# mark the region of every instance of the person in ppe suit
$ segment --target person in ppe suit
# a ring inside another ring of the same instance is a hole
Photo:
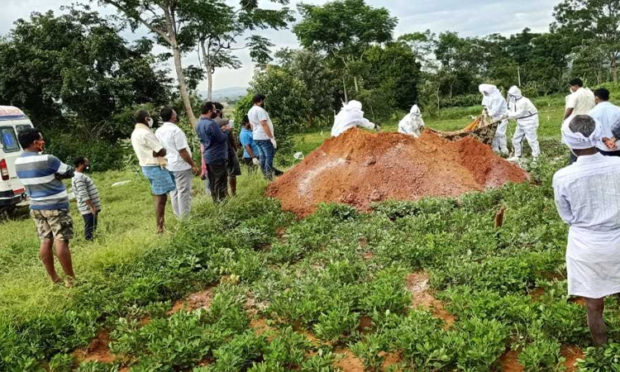
[[[601,125],[588,115],[575,115],[562,126],[562,134],[563,142],[577,158],[576,162],[556,172],[553,177],[554,198],[558,213],[564,222],[569,225],[566,256],[568,295],[585,297],[588,323],[595,346],[603,344],[607,341],[606,326],[603,317],[604,297],[620,293],[620,214],[620,198],[618,198],[618,186],[620,182],[620,158],[601,155],[596,147],[603,134]]]
[[[425,126],[419,107],[417,105],[413,105],[411,109],[409,114],[404,117],[399,123],[398,128],[398,132],[403,134],[410,135],[416,138],[418,138]]]
[[[338,136],[353,127],[361,127],[369,129],[376,129],[377,127],[375,124],[364,118],[364,113],[362,110],[362,105],[360,101],[352,100],[343,105],[343,106],[339,113],[335,117],[334,124],[331,131],[332,138]]]
[[[514,149],[514,156],[508,161],[518,161],[522,154],[522,142],[525,137],[532,151],[533,158],[537,159],[540,154],[540,149],[537,137],[537,129],[539,125],[539,116],[536,108],[528,98],[522,96],[521,90],[517,86],[512,86],[508,92],[509,101],[508,103],[509,109],[506,118],[517,121],[517,127],[513,137],[512,142]]]
[[[508,120],[502,119],[507,113],[507,103],[499,90],[495,85],[487,84],[480,84],[479,89],[480,93],[483,94],[482,106],[486,108],[487,112],[493,121],[501,121],[497,128],[492,144],[493,151],[507,155],[508,153],[506,134],[506,130],[508,125]]]

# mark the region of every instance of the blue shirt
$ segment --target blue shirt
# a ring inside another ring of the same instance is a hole
[[[249,130],[243,127],[240,133],[240,142],[242,145],[244,150],[243,154],[243,158],[251,158],[251,157],[247,151],[245,146],[249,145],[251,148],[253,152],[255,157],[257,157],[259,153],[258,148],[256,144],[253,139],[253,134],[252,130]]]
[[[205,149],[203,156],[206,163],[210,164],[218,161],[222,161],[228,159],[228,136],[221,129],[213,120],[201,117],[196,128],[196,132]]]
[[[69,209],[69,204],[68,195],[65,187],[60,178],[72,178],[75,169],[63,163],[53,155],[44,154],[28,151],[24,151],[20,157],[16,159],[15,164],[16,173],[21,182],[25,187],[31,199],[30,209],[35,210],[54,210]]]

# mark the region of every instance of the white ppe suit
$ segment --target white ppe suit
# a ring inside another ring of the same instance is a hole
[[[364,118],[364,113],[362,110],[362,104],[358,101],[352,100],[343,105],[343,106],[339,113],[335,117],[334,124],[331,131],[332,138],[338,136],[353,127],[361,127],[369,129],[375,129],[375,124]]]
[[[480,84],[479,89],[480,93],[483,94],[482,106],[486,108],[488,113],[495,122],[506,116],[507,110],[507,103],[501,93],[496,86],[489,84]],[[492,145],[493,151],[507,154],[508,152],[506,136],[506,131],[508,124],[508,120],[502,120],[498,126]]]
[[[509,104],[508,118],[516,120],[517,126],[512,141],[515,153],[514,154],[515,157],[521,157],[522,153],[522,142],[525,137],[532,151],[532,157],[537,158],[540,154],[540,149],[537,137],[537,131],[539,124],[539,116],[536,108],[528,98],[523,97],[519,87],[513,86],[508,90]]]
[[[398,128],[398,132],[403,134],[410,135],[416,138],[418,138],[425,126],[419,107],[417,105],[413,105],[410,111],[399,123]]]

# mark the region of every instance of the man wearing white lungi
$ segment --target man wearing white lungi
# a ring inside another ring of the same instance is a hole
[[[562,126],[563,141],[577,158],[576,162],[556,172],[553,178],[553,185],[557,210],[562,219],[570,225],[566,253],[568,291],[569,295],[585,297],[588,323],[595,345],[601,345],[607,341],[606,326],[603,320],[604,298],[610,295],[620,293],[620,158],[604,156],[598,152],[596,145],[601,138],[602,132],[600,124],[587,115],[576,115]]]

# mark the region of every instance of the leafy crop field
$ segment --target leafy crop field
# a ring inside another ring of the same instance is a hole
[[[415,203],[389,202],[376,205],[372,213],[363,214],[343,205],[324,205],[313,215],[301,221],[281,211],[278,202],[262,195],[266,183],[257,175],[243,175],[239,181],[239,195],[217,209],[207,199],[197,179],[193,218],[181,224],[168,215],[168,232],[160,238],[154,234],[154,220],[147,182],[136,172],[108,172],[95,177],[105,203],[99,237],[91,244],[79,237],[71,244],[79,284],[73,289],[50,285],[37,258],[38,248],[33,224],[26,215],[0,223],[0,370],[159,371],[384,371],[482,371],[497,370],[553,371],[572,370],[576,356],[581,371],[607,371],[620,369],[620,343],[611,342],[605,348],[592,348],[582,304],[566,296],[564,253],[567,229],[556,214],[551,187],[552,172],[564,165],[567,153],[552,136],[555,119],[543,123],[543,159],[531,169],[532,182],[451,199],[426,199]],[[620,317],[617,298],[610,298],[606,312],[611,341],[620,339]],[[303,136],[298,142],[310,149],[321,134]],[[496,226],[495,215],[505,207],[504,225]],[[81,218],[72,210],[78,237],[81,233]],[[130,179],[130,184],[111,188],[112,183]]]

